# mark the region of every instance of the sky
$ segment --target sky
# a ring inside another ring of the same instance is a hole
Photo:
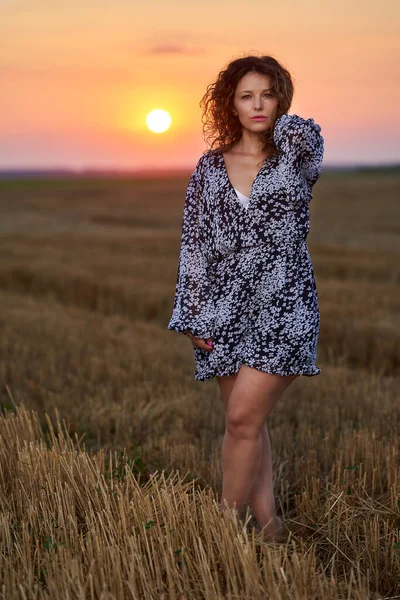
[[[143,169],[191,168],[208,147],[203,137],[199,102],[207,88],[231,60],[249,54],[270,54],[290,71],[295,89],[292,105],[288,112],[316,120],[326,143],[324,165],[381,164],[400,162],[400,60],[400,0],[254,0],[249,3],[239,0],[107,0],[0,0],[0,168]],[[146,114],[158,108],[168,111],[172,119],[171,129],[162,134],[151,133],[146,125]]]

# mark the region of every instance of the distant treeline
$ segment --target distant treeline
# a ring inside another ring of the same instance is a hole
[[[174,177],[187,176],[192,170],[187,169],[131,170],[113,170],[91,169],[76,171],[78,170],[60,169],[46,169],[42,170],[34,169],[11,169],[7,170],[0,170],[0,179],[41,178],[110,178],[161,177]],[[396,173],[400,172],[400,162],[395,164],[373,165],[323,165],[322,172],[325,173],[359,172],[364,174],[391,173]]]

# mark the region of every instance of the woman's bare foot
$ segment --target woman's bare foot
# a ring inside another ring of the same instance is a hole
[[[275,516],[263,527],[261,528],[261,532],[263,541],[268,542],[283,542],[286,537],[286,532],[281,519],[277,516]]]

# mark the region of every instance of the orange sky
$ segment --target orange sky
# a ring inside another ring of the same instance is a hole
[[[291,72],[295,86],[294,100],[289,112],[312,118],[321,125],[325,141],[325,164],[400,162],[400,81],[398,75],[400,40],[400,0],[261,0],[254,0],[248,4],[241,0],[181,0],[174,2],[155,0],[69,0],[62,4],[51,0],[0,0],[1,74],[0,112],[0,168],[32,167],[111,168],[192,167],[206,146],[202,136],[199,102],[207,86],[230,60],[249,53],[274,55]],[[145,117],[153,108],[163,108],[172,115],[172,127],[165,134],[153,134],[146,128]]]

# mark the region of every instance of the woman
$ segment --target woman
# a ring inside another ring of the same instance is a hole
[[[181,244],[173,313],[167,328],[187,335],[193,344],[196,368],[194,378],[201,381],[216,377],[226,409],[226,429],[222,447],[223,478],[221,508],[229,507],[240,513],[248,500],[266,539],[277,538],[283,534],[283,524],[277,514],[274,500],[270,441],[266,424],[267,417],[288,386],[300,375],[313,376],[321,372],[315,362],[320,320],[318,298],[313,269],[306,241],[310,226],[309,209],[313,186],[320,176],[324,145],[321,129],[313,120],[287,114],[292,101],[294,89],[290,73],[271,56],[248,56],[231,62],[208,87],[201,102],[205,138],[212,141],[211,148],[200,157],[188,185],[183,215]]]

